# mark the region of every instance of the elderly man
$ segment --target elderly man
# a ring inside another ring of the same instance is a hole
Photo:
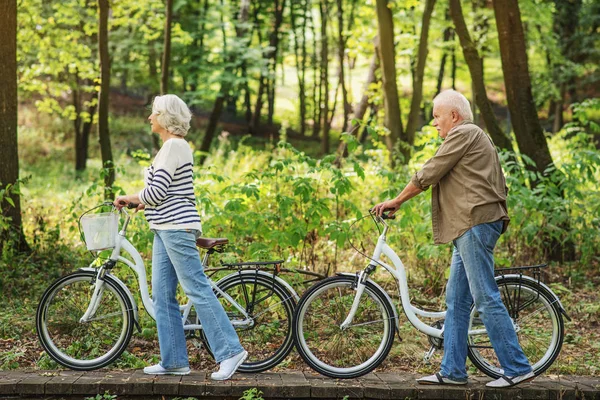
[[[504,376],[486,385],[490,387],[508,387],[534,378],[532,369],[519,344],[514,328],[494,279],[494,260],[493,251],[498,238],[506,229],[509,219],[507,212],[505,180],[496,150],[489,136],[474,124],[469,102],[462,94],[452,90],[441,92],[434,100],[433,123],[444,141],[435,154],[411,180],[397,197],[376,205],[373,209],[378,216],[387,210],[392,216],[403,203],[432,186],[432,221],[435,244],[453,242],[454,248],[446,295],[447,312],[444,327],[444,354],[439,374],[417,379],[420,384],[448,384],[459,385],[467,383],[466,359],[467,355],[467,339],[470,308],[473,301],[480,314],[504,372]]]

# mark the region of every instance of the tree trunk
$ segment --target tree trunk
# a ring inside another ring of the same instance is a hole
[[[342,132],[346,132],[347,130],[348,117],[350,113],[350,105],[348,101],[348,93],[345,81],[344,64],[346,43],[346,39],[344,33],[343,2],[342,0],[337,0],[338,32],[338,50],[339,72],[339,80],[342,91],[343,121]]]
[[[323,83],[320,79],[320,74],[318,70],[320,64],[318,62],[318,45],[316,25],[311,13],[311,31],[313,39],[313,54],[311,58],[313,73],[313,122],[312,137],[317,138],[320,131],[321,119],[321,108],[320,106],[322,94],[322,85]],[[317,86],[317,80],[319,77],[319,83]]]
[[[263,96],[266,91],[267,96],[269,124],[273,122],[271,121],[273,113],[275,97],[274,93],[276,69],[276,62],[279,40],[279,30],[282,23],[285,0],[274,0],[275,18],[272,32],[269,38],[269,44],[270,50],[266,52],[265,57],[268,61],[268,72],[266,76],[261,72],[258,94],[252,126],[254,132],[257,132],[259,128],[263,105]],[[269,90],[270,86],[274,89]]]
[[[553,30],[558,39],[560,51],[564,61],[557,63],[553,63],[553,73],[555,82],[559,87],[559,97],[556,101],[553,111],[555,115],[553,126],[553,132],[556,133],[561,129],[564,123],[563,114],[563,108],[567,91],[571,94],[571,102],[577,101],[576,96],[576,91],[575,74],[570,74],[567,77],[561,76],[560,72],[564,67],[565,61],[569,61],[575,64],[580,63],[578,52],[579,46],[574,42],[577,38],[576,32],[579,24],[580,12],[582,4],[582,0],[571,0],[569,1],[559,0],[554,1],[555,6]]]
[[[553,162],[537,113],[532,93],[527,57],[525,40],[518,2],[518,0],[494,0],[494,4],[504,78],[507,95],[508,107],[510,111],[512,126],[516,137],[520,152],[533,160],[536,166],[525,165],[530,170],[544,174],[547,168],[553,167]],[[561,261],[574,259],[574,244],[571,240],[563,243],[556,239],[552,239],[548,245],[548,249],[551,259]],[[566,231],[570,230],[568,219],[559,227]],[[537,186],[536,178],[530,180],[532,187]],[[563,189],[560,195],[564,197]]]
[[[210,116],[208,125],[199,150],[203,153],[200,157],[199,164],[202,165],[206,159],[206,155],[210,149],[223,108],[224,102],[231,91],[231,83],[227,81],[221,83],[221,87],[220,92],[216,99]],[[246,37],[249,12],[250,0],[241,0],[236,34],[240,40]],[[224,74],[232,74],[235,69],[234,62],[234,53],[227,55],[226,36],[223,31],[223,55],[227,62],[228,68]]]
[[[290,17],[293,33],[294,31],[294,53],[296,65],[299,95],[299,126],[301,136],[304,136],[306,132],[306,100],[305,85],[306,63],[306,26],[309,0],[304,0],[302,3],[302,23],[300,33],[297,29],[296,18],[296,13],[294,10],[294,5],[296,2],[291,1],[290,10]]]
[[[511,142],[509,138],[501,129],[495,116],[487,95],[483,74],[483,67],[482,62],[475,45],[471,39],[464,19],[460,0],[450,0],[450,13],[455,26],[455,30],[459,38],[464,55],[465,60],[468,66],[475,91],[475,100],[483,118],[488,132],[496,146],[511,151],[513,150]]]
[[[166,0],[165,16],[164,35],[164,41],[162,61],[161,78],[161,85],[160,90],[162,95],[167,94],[169,90],[169,73],[171,50],[171,26],[172,18],[173,0]]]
[[[109,113],[110,75],[110,63],[108,43],[108,26],[109,0],[98,0],[99,24],[99,33],[98,38],[101,79],[99,95],[98,118],[98,130],[101,153],[104,171],[104,178],[105,188],[104,193],[106,199],[114,200],[114,194],[112,188],[115,178],[115,172],[111,146],[108,121]]]
[[[90,99],[90,103],[87,110],[89,116],[87,120],[83,121],[81,117],[83,104],[80,88],[73,90],[73,101],[75,109],[76,117],[74,121],[75,133],[75,171],[80,172],[85,170],[88,156],[89,137],[93,123],[93,118],[96,112],[97,104],[98,104],[97,99],[98,92],[94,91]],[[85,85],[92,85],[91,80],[86,80]],[[78,88],[79,86],[79,78],[76,77]]]
[[[389,135],[385,137],[387,147],[390,153],[390,161],[392,163],[394,147],[397,140],[402,141],[400,150],[404,158],[403,162],[407,164],[410,154],[410,150],[403,132],[396,75],[393,20],[387,0],[377,0],[376,2],[378,25],[378,35],[380,43],[379,50],[379,55],[381,63],[385,112],[384,125],[390,131]]]
[[[0,44],[0,94],[0,144],[3,155],[0,159],[0,190],[5,190],[8,185],[18,185],[19,174],[18,141],[17,123],[18,116],[17,69],[17,0],[7,0],[0,2],[0,34],[2,38]],[[14,238],[16,247],[19,252],[27,253],[31,252],[23,232],[20,199],[18,191],[9,190],[11,194],[2,199],[0,203],[2,218],[10,218],[10,230],[0,231],[0,252],[9,238]]]
[[[553,133],[557,133],[561,129],[564,124],[563,113],[563,107],[564,103],[563,100],[565,97],[565,93],[566,83],[561,83],[559,93],[560,98],[554,102],[554,107],[553,112],[554,116],[553,127]]]
[[[362,122],[369,104],[369,97],[370,87],[376,80],[376,71],[379,65],[378,60],[379,60],[376,49],[372,58],[369,69],[367,79],[365,83],[361,99],[354,108],[354,119]],[[337,151],[336,165],[341,165],[341,159],[347,156],[347,146],[344,141],[340,141]],[[362,123],[355,123],[351,128],[349,133],[354,136],[357,136],[362,126]],[[362,144],[364,140],[360,140]]]
[[[493,0],[496,18],[502,64],[507,95],[508,107],[510,111],[512,124],[520,151],[535,161],[536,167],[527,166],[532,170],[543,173],[547,167],[554,165],[538,117],[532,93],[523,27],[517,0]]]
[[[323,155],[327,155],[329,152],[329,143],[330,145],[329,131],[330,125],[328,120],[329,112],[329,94],[328,65],[328,42],[327,33],[328,11],[328,0],[320,0],[319,5],[321,20],[321,79],[323,90],[320,104],[321,110],[320,114],[321,116],[322,132],[321,151]]]
[[[405,136],[408,143],[411,148],[414,143],[415,133],[419,125],[419,115],[421,107],[421,103],[423,94],[423,82],[425,66],[428,52],[428,35],[431,18],[436,0],[426,0],[423,14],[417,61],[413,78],[413,92],[411,102],[411,106],[408,118]]]
[[[440,67],[438,75],[436,88],[436,92],[434,97],[438,95],[441,91],[445,70],[446,61],[448,54],[446,47],[448,43],[453,37],[453,30],[451,27],[447,27],[443,33],[443,45],[442,56],[440,62]],[[448,22],[450,19],[449,9],[447,9],[445,14],[445,18]]]

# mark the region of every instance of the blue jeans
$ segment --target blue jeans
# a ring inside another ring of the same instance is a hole
[[[215,358],[218,363],[243,351],[237,334],[220,303],[216,297],[204,272],[195,242],[195,230],[154,230],[152,270],[152,291],[155,310],[162,366],[167,369],[187,367],[189,364],[182,317],[176,295],[178,281],[195,308]]]
[[[494,278],[494,262],[493,251],[502,230],[503,221],[496,221],[475,226],[453,241],[454,247],[450,276],[447,284],[446,295],[447,312],[444,327],[444,354],[440,371],[442,375],[454,380],[463,381],[467,379],[466,363],[467,353],[467,340],[471,306],[474,302],[487,331],[492,345],[506,376],[517,376],[529,373],[532,369],[520,346],[510,317],[502,301],[501,295]]]

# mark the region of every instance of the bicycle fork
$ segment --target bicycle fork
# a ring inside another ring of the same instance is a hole
[[[95,285],[94,292],[91,297],[90,302],[87,309],[84,314],[79,321],[81,323],[86,323],[92,320],[100,304],[104,290],[104,283],[105,285],[104,277],[106,273],[106,270],[103,265],[99,270],[95,280]]]
[[[368,276],[375,268],[374,266],[370,265],[366,268],[359,274],[356,286],[356,293],[349,313],[346,318],[340,326],[340,329],[343,330],[347,329],[351,324],[360,303],[360,300],[366,286],[366,280]]]

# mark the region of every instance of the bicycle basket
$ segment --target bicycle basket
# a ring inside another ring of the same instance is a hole
[[[80,221],[83,232],[84,240],[89,251],[98,251],[113,248],[115,247],[115,241],[118,230],[119,215],[113,212],[104,212],[106,213],[88,214],[81,217]]]

